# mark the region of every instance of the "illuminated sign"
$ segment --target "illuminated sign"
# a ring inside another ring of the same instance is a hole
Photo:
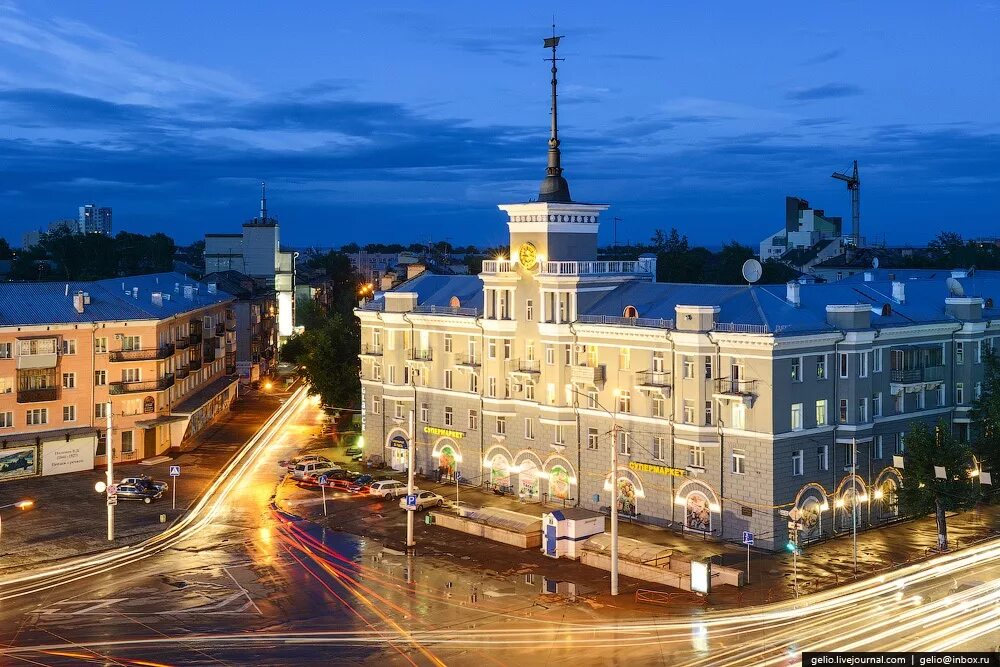
[[[707,561],[702,561],[692,560],[690,573],[691,585],[691,591],[707,595],[710,593],[711,581],[711,563]]]
[[[397,434],[390,439],[388,445],[391,448],[404,449],[408,449],[408,442],[405,436],[400,434]]]
[[[628,465],[629,469],[639,472],[648,472],[661,475],[679,477],[686,476],[687,472],[685,469],[645,463],[630,461]]]
[[[423,432],[427,434],[443,436],[458,439],[464,438],[464,432],[462,432],[430,426],[423,427]]]

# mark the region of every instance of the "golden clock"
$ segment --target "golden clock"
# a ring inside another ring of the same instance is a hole
[[[534,269],[537,263],[537,253],[536,248],[531,242],[526,242],[521,244],[518,251],[518,258],[519,262],[526,270],[530,270]]]

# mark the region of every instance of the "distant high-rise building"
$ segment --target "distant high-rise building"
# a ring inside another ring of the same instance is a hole
[[[99,233],[107,235],[111,235],[112,221],[112,209],[109,207],[103,207],[99,208],[92,204],[87,204],[79,207],[78,227],[79,233]]]

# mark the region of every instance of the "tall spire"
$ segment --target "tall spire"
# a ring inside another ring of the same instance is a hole
[[[555,35],[555,25],[553,22],[551,38],[544,38],[544,48],[551,48],[552,53],[551,57],[545,59],[551,62],[551,130],[548,145],[548,161],[546,171],[546,175],[541,184],[539,194],[539,201],[568,203],[572,202],[567,181],[562,175],[563,170],[561,166],[560,144],[558,136],[557,91],[557,62],[564,59],[556,58],[556,50],[562,36]]]
[[[261,188],[260,218],[260,224],[267,224],[267,214],[266,191],[266,183],[262,181]]]

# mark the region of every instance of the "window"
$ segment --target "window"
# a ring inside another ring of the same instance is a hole
[[[731,419],[731,426],[735,429],[742,430],[746,428],[746,406],[741,402],[734,402],[732,406]]]
[[[623,429],[618,429],[617,434],[618,452],[623,455],[631,455],[631,437],[629,433]]]
[[[868,398],[862,398],[858,399],[857,412],[857,421],[860,423],[866,423],[868,420]]]
[[[71,422],[76,421],[76,405],[67,405],[63,407],[63,422]]]
[[[96,403],[95,405],[94,414],[96,419],[107,419],[108,409],[107,411],[108,403]]]
[[[816,376],[819,380],[827,379],[827,359],[826,355],[821,355],[817,357]]]
[[[121,374],[122,382],[141,382],[141,368],[123,368]]]
[[[792,476],[800,476],[804,474],[803,450],[796,450],[792,455]]]
[[[402,419],[404,415],[404,411],[402,402],[398,401],[394,401],[394,417],[397,419]]]
[[[692,424],[696,423],[696,417],[694,401],[690,400],[683,400],[683,418],[685,424]]]
[[[391,385],[396,383],[396,366],[388,366],[388,381]]]
[[[377,415],[381,414],[381,400],[379,396],[373,396],[371,403],[371,411],[373,415]]]
[[[21,356],[28,356],[52,354],[56,354],[56,339],[52,338],[46,338],[42,339],[18,340],[18,346],[19,350],[18,354]]]
[[[745,474],[745,470],[746,452],[742,450],[734,450],[732,453],[732,473],[740,475]]]
[[[901,414],[905,412],[905,392],[900,392],[893,395],[894,399],[894,409],[897,414]]]
[[[849,353],[840,353],[839,358],[839,374],[840,378],[849,378]]]
[[[872,367],[873,372],[877,373],[882,371],[882,349],[878,348],[873,350],[872,355],[873,362]]]
[[[712,357],[708,355],[704,356],[704,370],[706,379],[712,379],[713,375],[713,368]]]
[[[713,410],[713,402],[710,400],[706,400],[704,408],[704,425],[708,426],[712,426]]]
[[[26,411],[26,425],[43,425],[48,423],[48,408],[37,408]]]
[[[454,426],[454,419],[453,408],[447,405],[444,409],[444,422],[446,426]]]
[[[134,447],[133,432],[130,430],[126,430],[121,432],[121,448],[122,454],[129,454],[134,452]]]
[[[382,368],[381,364],[375,363],[372,367],[372,379],[376,381],[382,381]]]
[[[453,338],[451,334],[444,334],[444,353],[451,353],[453,350]]]
[[[106,456],[107,452],[107,435],[106,431],[98,431],[97,436],[97,445],[95,455],[98,456]]]
[[[556,425],[554,431],[555,444],[565,444],[565,427],[562,425]]]
[[[548,383],[546,387],[546,402],[551,405],[555,405],[556,393],[555,383]]]
[[[982,382],[977,382],[974,386],[974,400],[980,400],[982,393]]]
[[[982,363],[983,340],[976,341],[975,354],[975,363]]]
[[[554,365],[555,361],[554,360],[554,348],[550,345],[545,345],[545,356],[547,365]]]
[[[598,391],[588,391],[587,394],[588,404],[588,408],[594,409],[598,408]]]
[[[858,354],[859,373],[859,377],[868,377],[868,358],[869,354],[866,352],[862,352]]]
[[[535,361],[534,344],[532,341],[528,341],[525,346],[525,356],[528,361]]]
[[[474,409],[470,409],[468,412],[468,428],[471,430],[477,430],[479,420],[478,411]]]
[[[531,321],[533,320],[533,314],[534,310],[533,305],[533,300],[529,299],[526,302],[526,320]]]
[[[504,382],[504,398],[509,399],[512,395],[512,379],[508,377]]]
[[[843,446],[844,459],[845,463],[845,469],[850,469],[855,467],[856,463],[856,450],[857,446],[856,443],[845,443]]]
[[[872,417],[882,417],[882,392],[878,392],[872,395]]]
[[[848,406],[848,399],[841,399],[839,403],[839,419],[840,423],[844,423],[848,422],[849,417]]]
[[[652,417],[665,417],[665,401],[662,396],[656,395],[651,398],[652,406]]]
[[[0,358],[4,359],[8,359],[12,357],[12,345],[9,341],[5,343],[0,343]]]
[[[529,418],[526,418],[524,424],[525,427],[524,432],[524,436],[526,439],[533,440],[535,436],[534,425],[533,419]]]
[[[654,436],[652,443],[652,455],[655,460],[663,460],[664,456],[664,438],[661,436]]]
[[[572,364],[572,348],[569,344],[563,345],[564,357],[564,365],[568,366]]]
[[[817,448],[817,466],[819,471],[827,471],[829,468],[829,445],[822,445]]]
[[[593,427],[588,428],[587,443],[587,448],[590,450],[598,450],[598,429]]]
[[[450,368],[444,371],[444,387],[447,389],[453,389],[453,372]]]
[[[683,372],[683,377],[687,379],[694,377],[694,361],[692,357],[687,355],[682,356]]]
[[[618,411],[622,413],[631,413],[631,406],[630,391],[620,391],[618,398]]]
[[[75,373],[62,373],[62,387],[71,389],[76,387],[75,378]]]
[[[964,403],[964,383],[956,383],[955,388],[955,399],[956,405],[960,405]]]
[[[944,406],[946,402],[946,389],[944,383],[937,388],[938,396],[938,406]]]
[[[826,399],[816,400],[816,410],[815,414],[816,426],[823,426],[827,425],[828,415],[828,403]]]
[[[470,336],[468,340],[467,349],[469,361],[472,364],[476,364],[477,356],[477,347],[476,340]]]
[[[803,429],[803,403],[792,404],[790,414],[791,426],[791,430],[795,431]]]
[[[964,364],[964,357],[965,359],[964,350],[965,345],[964,342],[956,342],[955,347],[955,362],[958,366]]]
[[[629,370],[631,366],[631,352],[630,348],[624,347],[619,349],[619,366],[620,370]]]
[[[510,359],[512,355],[512,339],[504,339],[503,344],[503,359]]]
[[[420,423],[429,423],[429,410],[430,412],[429,404],[425,403],[422,403],[420,409]]]
[[[496,396],[496,377],[490,376],[488,379],[487,392],[487,396],[495,398]]]
[[[652,368],[653,372],[665,372],[665,356],[663,352],[653,352]]]
[[[497,358],[497,348],[496,339],[490,338],[487,345],[488,354],[488,358],[493,359]]]
[[[502,435],[506,434],[506,416],[496,416],[496,433]]]
[[[791,382],[802,382],[802,367],[801,369],[802,362],[801,358],[797,358],[792,360],[791,372]]]
[[[470,373],[469,378],[469,391],[473,393],[478,393],[478,373]]]
[[[121,350],[137,350],[141,349],[141,341],[140,336],[121,336]]]
[[[873,439],[873,450],[872,457],[875,459],[882,459],[884,454],[883,447],[883,435],[876,435]]]
[[[691,445],[689,448],[689,466],[695,468],[705,468],[705,449],[703,446],[695,445]]]
[[[925,409],[926,405],[926,389],[921,388],[917,395],[917,399],[918,409]]]
[[[895,455],[903,455],[905,452],[905,432],[901,432],[896,436],[895,447]]]
[[[64,339],[62,342],[62,353],[65,355],[75,355],[77,351],[76,339]]]
[[[9,377],[0,377],[0,394],[12,393],[14,383],[13,378]]]
[[[0,412],[0,428],[11,428],[14,426],[13,417],[13,412],[9,411],[4,412]]]

